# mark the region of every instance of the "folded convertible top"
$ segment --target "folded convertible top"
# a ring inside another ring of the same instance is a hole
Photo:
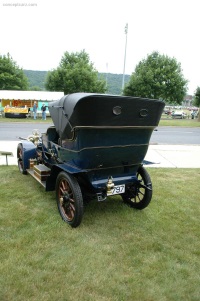
[[[161,114],[165,105],[163,101],[151,99],[134,97],[87,93],[76,93],[72,94],[66,95],[59,100],[49,103],[49,110],[57,131],[61,139],[71,139],[73,135],[74,130],[81,127],[150,127],[156,127],[159,122]]]

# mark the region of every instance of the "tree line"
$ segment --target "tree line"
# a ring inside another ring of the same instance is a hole
[[[162,55],[155,51],[139,62],[131,75],[125,75],[125,87],[122,91],[122,74],[98,73],[85,50],[82,51],[73,53],[65,52],[57,68],[50,71],[40,71],[22,70],[12,58],[10,54],[4,55],[0,55],[0,90],[37,90],[62,91],[66,94],[78,92],[103,93],[147,98],[162,99],[169,104],[174,103],[181,104],[186,94],[188,81],[184,77],[182,73],[181,65],[175,58],[171,58],[165,55]],[[194,97],[196,105],[200,106],[200,87],[197,87]]]
[[[45,82],[48,71],[43,71],[27,70],[23,70],[25,75],[27,76],[29,83],[29,90],[34,91],[45,91]],[[122,82],[123,75],[122,74],[104,73],[98,73],[98,76],[104,78],[106,82],[106,93],[115,95],[119,95],[121,94]],[[125,75],[125,83],[129,82],[130,75]]]

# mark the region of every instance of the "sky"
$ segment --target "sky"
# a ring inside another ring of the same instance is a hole
[[[200,0],[97,0],[0,0],[0,55],[6,55],[8,52],[20,68],[30,70],[43,70],[48,71],[57,68],[65,51],[72,52],[79,52],[84,49],[88,54],[91,61],[98,72],[103,72],[123,74],[125,61],[125,74],[132,74],[137,64],[154,51],[176,59],[181,65],[183,75],[188,81],[188,93],[192,95],[200,84],[200,45],[199,41],[200,29],[199,20]],[[128,33],[125,35],[125,27],[128,23]]]

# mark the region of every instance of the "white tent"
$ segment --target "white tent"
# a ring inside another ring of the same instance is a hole
[[[2,99],[9,100],[19,99],[22,100],[29,100],[48,101],[52,101],[60,99],[63,95],[64,97],[64,92],[58,92],[40,91],[24,91],[6,90],[0,90],[0,100],[4,100]]]

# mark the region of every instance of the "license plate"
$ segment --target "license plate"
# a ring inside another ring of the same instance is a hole
[[[121,194],[125,192],[125,184],[121,185],[119,185],[112,187],[114,188],[109,191],[107,191],[107,195],[109,196],[114,195]]]

